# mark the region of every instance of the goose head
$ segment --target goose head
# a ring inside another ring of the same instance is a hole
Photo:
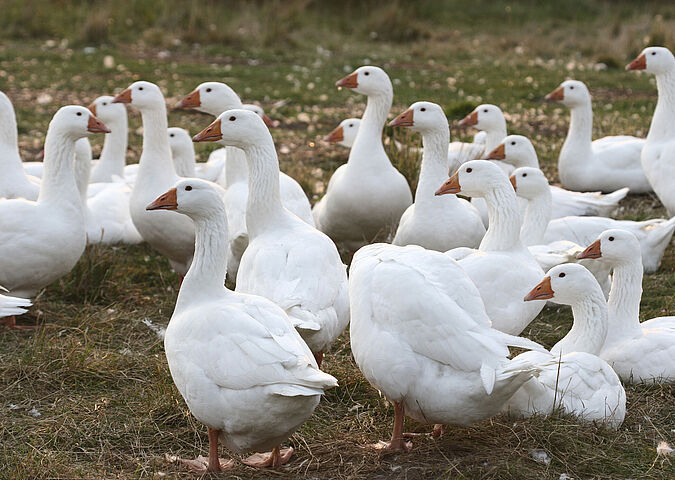
[[[252,111],[261,117],[266,126],[270,128],[274,128],[275,126],[274,120],[266,114],[261,106],[254,104],[244,104],[240,107],[243,109]]]
[[[667,73],[675,68],[675,58],[670,50],[664,47],[654,47],[646,47],[631,63],[626,66],[626,70],[642,70],[657,75]]]
[[[419,132],[424,135],[430,133],[440,130],[448,130],[448,124],[447,119],[441,107],[435,103],[427,102],[416,102],[390,122],[389,126],[395,127],[399,126],[406,127],[415,132]]]
[[[193,151],[192,141],[191,137],[187,131],[181,128],[177,127],[170,127],[168,130],[169,138],[169,142],[171,150],[178,153],[189,151]]]
[[[65,136],[69,137],[75,140],[86,137],[94,133],[110,133],[110,130],[86,108],[81,106],[70,105],[61,107],[54,116],[49,125],[49,130],[54,130]]]
[[[463,119],[459,122],[459,126],[472,126],[480,131],[493,130],[502,128],[505,123],[505,118],[503,112],[498,106],[491,104],[482,104],[477,107]]]
[[[509,180],[503,170],[493,163],[485,160],[473,160],[463,164],[460,169],[441,186],[435,193],[437,195],[461,193],[471,197],[484,197],[491,190],[508,184]]]
[[[582,252],[577,255],[577,259],[591,258],[614,266],[633,261],[637,258],[641,258],[640,252],[641,252],[640,244],[636,236],[632,233],[628,231],[619,229],[611,229],[605,231],[590,245]]]
[[[221,195],[212,183],[204,180],[193,178],[180,180],[175,186],[160,196],[154,201],[146,206],[146,210],[171,210],[188,216],[194,219],[202,217],[208,217],[219,213],[223,211],[223,201]]]
[[[531,142],[527,137],[520,135],[508,135],[496,148],[492,150],[486,158],[490,160],[501,160],[517,167],[524,166],[530,166],[537,163],[537,158],[535,149]]]
[[[165,103],[164,96],[157,85],[146,81],[137,81],[132,84],[124,91],[114,97],[112,103],[125,103],[133,106],[141,110],[148,109],[165,108]]]
[[[219,115],[226,110],[237,108],[242,108],[241,100],[234,90],[225,83],[217,82],[204,82],[196,87],[193,91],[184,97],[176,106],[177,108],[192,109],[215,116]]]
[[[349,118],[344,120],[332,131],[323,139],[330,143],[336,143],[345,147],[351,148],[356,138],[359,128],[361,120],[358,118]]]
[[[336,82],[336,86],[340,87],[349,88],[356,92],[367,96],[391,93],[393,89],[390,79],[386,72],[380,68],[375,66],[361,66],[349,75]]]
[[[556,303],[566,305],[571,305],[575,304],[582,298],[586,297],[593,288],[599,289],[597,282],[589,270],[580,264],[570,263],[555,266],[549,270],[543,280],[537,285],[524,297],[524,301],[541,300],[550,300]]]
[[[510,180],[518,196],[526,199],[531,200],[545,193],[550,187],[547,179],[542,171],[533,167],[522,167],[513,171]]]
[[[112,103],[115,97],[105,95],[107,96],[101,96],[95,99],[88,107],[92,114],[107,124],[116,124],[124,120],[127,114],[126,109],[122,103]]]
[[[572,107],[581,106],[590,103],[590,94],[587,87],[583,82],[576,80],[568,80],[563,82],[553,91],[545,97],[546,100],[559,102],[568,107]]]
[[[221,113],[216,120],[204,130],[193,137],[193,142],[216,142],[222,145],[228,146],[232,146],[244,149],[251,145],[258,145],[270,141],[271,136],[267,127],[261,118],[253,111],[242,109],[234,109]]]

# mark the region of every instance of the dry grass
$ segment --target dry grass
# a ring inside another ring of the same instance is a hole
[[[656,97],[651,79],[618,69],[651,37],[673,46],[673,7],[649,2],[637,10],[628,3],[576,1],[564,10],[531,2],[502,3],[481,1],[456,7],[455,2],[379,2],[365,14],[359,2],[342,2],[342,10],[313,1],[231,4],[226,16],[219,2],[177,3],[160,10],[150,2],[122,0],[90,10],[67,0],[58,11],[37,0],[34,13],[28,3],[11,1],[6,6],[0,50],[0,87],[15,103],[19,120],[20,144],[26,159],[39,150],[48,121],[58,106],[67,103],[87,104],[97,95],[118,91],[140,77],[160,84],[172,104],[202,81],[217,79],[230,83],[245,100],[259,100],[281,125],[274,133],[283,170],[298,179],[313,200],[320,196],[332,172],[346,159],[346,151],[319,140],[344,117],[361,115],[364,98],[334,90],[333,82],[361,63],[381,64],[393,78],[396,95],[392,116],[419,99],[443,104],[451,124],[453,140],[473,133],[456,129],[456,121],[480,102],[498,103],[509,115],[509,130],[532,137],[547,175],[557,178],[555,159],[566,130],[568,113],[558,106],[545,104],[541,98],[567,76],[587,81],[595,98],[596,135],[646,133]],[[165,452],[190,457],[206,452],[206,431],[190,415],[169,377],[160,337],[143,322],[166,326],[175,302],[177,279],[164,260],[146,246],[89,249],[71,274],[47,288],[20,322],[44,324],[38,332],[0,332],[0,478],[186,478],[185,470],[164,461]],[[557,479],[564,473],[574,478],[674,478],[672,459],[657,458],[655,448],[659,441],[675,442],[675,393],[672,386],[628,386],[628,413],[624,425],[615,433],[559,416],[518,421],[499,416],[469,428],[452,428],[440,441],[421,434],[411,454],[382,456],[361,447],[390,435],[392,409],[362,377],[352,359],[346,332],[327,357],[325,369],[339,379],[340,387],[329,391],[314,415],[288,442],[298,449],[293,461],[278,472],[258,472],[240,465],[230,473],[237,478],[426,478]],[[660,271],[645,278],[642,318],[675,313],[675,248],[669,248]],[[568,308],[546,309],[524,334],[549,346],[565,334],[572,320]],[[401,150],[387,146],[393,161],[414,186],[417,177],[419,137],[388,128],[386,134],[406,146]],[[665,215],[653,194],[628,198],[620,216],[637,219]],[[171,111],[170,122],[196,132],[210,122],[207,116]],[[140,152],[140,117],[131,113],[129,161],[136,161]],[[542,448],[552,459],[548,465],[535,462],[530,452]],[[430,427],[407,421],[407,430],[426,433]],[[197,144],[202,160],[213,146]],[[103,67],[106,54],[114,57],[115,68]],[[82,28],[60,21],[69,14]],[[81,47],[95,43],[96,49],[87,53]],[[598,71],[600,59],[609,69]],[[39,40],[14,40],[39,36]]]

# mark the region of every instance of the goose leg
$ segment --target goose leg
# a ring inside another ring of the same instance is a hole
[[[321,352],[314,353],[314,356],[316,361],[319,368],[321,368],[321,366],[324,354],[322,350]]]
[[[218,457],[218,439],[221,431],[207,427],[209,440],[209,454],[208,459],[201,455],[192,460],[179,458],[174,456],[164,455],[170,462],[179,462],[189,466],[191,470],[198,473],[213,472],[221,472],[234,466],[234,460],[228,459],[222,459]]]
[[[262,468],[277,468],[289,461],[294,451],[293,447],[286,448],[282,450],[277,446],[271,452],[259,454],[261,453],[254,454],[241,461],[245,464],[253,467]]]
[[[0,325],[3,325],[10,329],[15,330],[30,330],[39,328],[39,325],[17,325],[16,322],[15,316],[12,316],[0,319]]]
[[[395,418],[391,441],[389,443],[381,441],[372,446],[378,450],[396,452],[402,451],[405,452],[412,450],[412,443],[404,440],[403,426],[404,414],[404,407],[402,403],[398,402],[393,402],[395,411]]]

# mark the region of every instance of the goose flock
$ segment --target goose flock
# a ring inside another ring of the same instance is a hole
[[[208,82],[196,86],[175,107],[207,113],[215,119],[193,138],[185,129],[168,126],[166,99],[157,84],[136,81],[114,96],[100,96],[88,107],[65,105],[54,114],[46,135],[43,162],[22,162],[17,143],[17,125],[11,100],[0,91],[0,286],[0,323],[10,329],[36,328],[15,323],[39,291],[71,271],[89,244],[146,243],[168,260],[182,282],[174,310],[163,342],[171,376],[191,413],[208,428],[209,456],[179,460],[197,471],[222,471],[236,463],[219,457],[219,443],[236,453],[253,452],[242,462],[253,467],[278,467],[290,460],[294,449],[280,446],[311,416],[325,392],[340,380],[320,370],[333,342],[349,327],[351,351],[365,379],[395,406],[392,439],[371,445],[379,450],[408,451],[413,447],[402,431],[405,416],[433,426],[433,435],[442,435],[448,425],[469,425],[498,414],[526,417],[561,411],[583,421],[619,429],[626,413],[625,383],[675,382],[675,316],[639,321],[643,274],[656,271],[675,231],[675,57],[666,47],[648,47],[626,68],[655,74],[659,97],[646,140],[625,135],[592,140],[592,99],[584,82],[568,79],[545,98],[569,107],[572,120],[557,163],[562,186],[552,186],[540,168],[534,144],[525,136],[508,134],[505,115],[497,105],[481,104],[458,123],[480,131],[470,143],[450,141],[448,121],[440,105],[416,101],[387,124],[422,134],[422,159],[416,193],[388,158],[382,139],[394,98],[393,84],[384,69],[366,64],[335,84],[368,98],[362,118],[346,118],[325,139],[350,149],[348,161],[334,172],[325,193],[313,207],[297,181],[280,171],[270,120],[259,106],[243,104],[234,90],[224,83]],[[570,306],[574,325],[550,350],[520,335],[549,302]],[[609,217],[627,195],[654,191],[672,218],[630,222]],[[127,165],[127,104],[142,113],[143,145],[138,164]],[[196,163],[193,141],[221,144],[204,163]],[[88,137],[93,134],[106,134],[101,157],[93,161]],[[512,359],[509,346],[525,350]]]

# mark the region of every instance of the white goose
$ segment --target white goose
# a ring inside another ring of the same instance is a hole
[[[381,68],[373,66],[363,66],[337,82],[338,87],[345,87],[368,97],[367,104],[348,162],[337,169],[329,181],[324,197],[314,205],[313,214],[317,227],[335,241],[343,244],[348,249],[353,251],[379,235],[388,235],[397,225],[403,213],[412,203],[412,195],[406,179],[391,163],[384,149],[382,141],[382,133],[393,99],[393,88],[388,75]]]
[[[668,216],[675,216],[675,58],[669,49],[662,47],[648,47],[633,61],[626,68],[630,70],[642,70],[655,75],[658,92],[658,99],[648,134],[641,155],[641,162],[644,172],[655,192],[668,211]]]
[[[18,134],[15,113],[12,103],[4,92],[0,92],[0,198],[24,198],[30,200],[36,200],[40,190],[40,182],[39,178],[28,176],[23,168],[18,146]]]
[[[564,188],[579,191],[594,191],[611,192],[621,188],[628,187],[632,193],[644,193],[652,190],[640,164],[640,156],[645,140],[629,136],[611,136],[592,141],[593,114],[590,94],[585,84],[576,80],[567,80],[552,92],[546,96],[547,100],[557,101],[571,109],[571,119],[568,134],[560,151],[558,163],[559,177]]]
[[[16,326],[15,316],[25,313],[32,303],[29,299],[21,298],[0,294],[0,325],[4,325],[12,329],[33,328],[33,327]],[[0,286],[0,291],[7,291],[4,287]]]
[[[403,440],[403,417],[407,415],[422,423],[469,425],[498,413],[506,401],[528,380],[538,374],[539,368],[526,361],[509,360],[508,346],[542,349],[539,345],[527,339],[508,335],[492,328],[479,293],[460,265],[444,254],[414,246],[399,247],[386,244],[373,244],[361,248],[354,256],[350,271],[349,290],[352,315],[350,329],[351,348],[356,362],[366,379],[394,405],[395,419],[392,437],[389,443],[380,442],[377,447],[391,451],[409,450],[412,446]],[[434,428],[434,433],[441,433],[440,429]]]
[[[173,210],[188,216],[195,225],[196,235],[194,259],[182,283],[174,311],[165,333],[164,344],[167,359],[173,380],[193,415],[208,427],[209,457],[184,462],[196,470],[218,471],[233,466],[234,462],[218,459],[218,440],[222,441],[228,449],[238,452],[274,450],[270,454],[254,455],[244,460],[245,464],[258,467],[278,467],[290,458],[293,448],[280,450],[279,444],[288,438],[312,413],[325,389],[338,385],[335,378],[320,371],[309,350],[281,308],[263,297],[232,292],[223,286],[228,247],[227,219],[220,192],[212,183],[197,179],[185,179],[149,205],[148,210]]]
[[[360,127],[361,119],[357,118],[347,118],[341,122],[338,126],[327,135],[324,140],[330,143],[335,143],[344,147],[351,148],[353,145]]]
[[[404,212],[392,243],[401,246],[415,244],[431,250],[444,251],[459,247],[477,247],[486,232],[478,211],[470,203],[451,194],[439,197],[434,194],[440,184],[447,179],[449,164],[446,153],[449,140],[449,129],[447,120],[441,107],[436,104],[428,102],[416,102],[407,110],[394,119],[389,125],[407,127],[422,134],[423,142],[423,156],[414,203]]]
[[[144,240],[168,259],[172,267],[182,278],[186,274],[192,258],[194,247],[194,225],[189,218],[165,212],[151,213],[146,211],[145,207],[160,194],[164,192],[180,179],[175,171],[171,157],[169,142],[166,106],[163,94],[157,85],[144,81],[137,81],[115,97],[113,103],[127,103],[139,109],[143,119],[143,148],[139,162],[138,173],[130,199],[130,211],[134,225]]]
[[[0,200],[0,223],[3,227],[0,231],[0,284],[7,288],[13,296],[28,298],[57,279],[69,273],[80,257],[85,247],[85,222],[81,199],[75,181],[73,166],[75,141],[92,133],[110,131],[84,107],[67,106],[61,108],[54,116],[50,122],[45,143],[45,166],[39,198],[35,202],[22,199]]]
[[[629,188],[623,188],[608,194],[603,194],[599,192],[577,192],[551,185],[550,188],[552,196],[552,218],[559,218],[571,215],[585,215],[608,216],[617,208],[619,203],[629,192]],[[502,160],[516,168],[525,167],[539,168],[539,161],[534,147],[529,139],[521,135],[509,135],[488,155],[487,159]]]
[[[219,164],[197,163],[195,159],[195,153],[191,136],[186,130],[178,127],[170,127],[168,130],[172,159],[178,175],[182,177],[193,178],[200,178],[215,182],[219,177],[224,166],[224,162]]]
[[[675,382],[675,317],[660,317],[640,323],[639,318],[643,270],[639,253],[640,245],[637,239],[631,232],[619,229],[612,229],[603,232],[578,258],[592,258],[606,263],[613,268],[612,286],[608,300],[609,314],[609,329],[600,356],[611,365],[624,382],[630,383],[645,382]]]
[[[260,117],[248,110],[236,109],[223,112],[217,120],[195,137],[194,141],[217,141],[224,145],[234,146],[246,152],[249,185],[246,218],[250,243],[242,256],[235,291],[260,295],[272,300],[284,309],[316,357],[320,366],[323,353],[344,330],[349,320],[349,305],[346,267],[341,260],[335,244],[326,235],[304,222],[284,207],[280,199],[278,176],[279,167],[273,140],[268,129]]]
[[[436,191],[437,195],[462,193],[472,197],[481,197],[485,199],[489,214],[489,227],[477,250],[462,248],[455,249],[445,253],[457,260],[478,288],[494,328],[510,334],[519,334],[538,314],[544,305],[523,302],[523,299],[531,287],[539,281],[544,273],[535,259],[520,241],[520,233],[522,219],[514,190],[506,174],[493,163],[485,160],[475,160],[466,163],[446,182]]]
[[[608,329],[608,314],[605,298],[598,284],[588,270],[580,265],[568,264],[554,267],[547,273],[545,278],[525,297],[525,301],[549,299],[555,303],[571,306],[574,319],[572,328],[565,337],[553,346],[549,352],[529,351],[515,357],[514,361],[521,359],[541,366],[541,373],[524,384],[508,402],[504,410],[521,417],[527,417],[537,414],[547,415],[559,408],[566,413],[574,415],[586,422],[598,422],[615,429],[623,422],[626,410],[626,398],[625,391],[618,376],[606,362],[599,357]]]

